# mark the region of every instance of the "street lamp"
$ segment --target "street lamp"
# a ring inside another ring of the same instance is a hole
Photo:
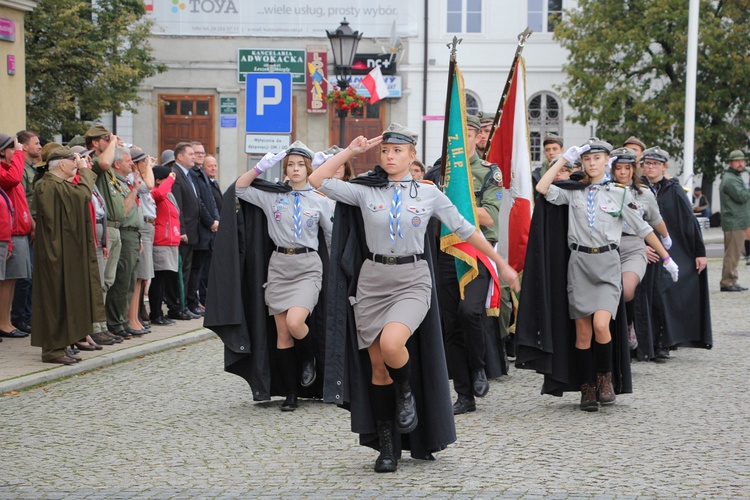
[[[332,49],[334,61],[334,70],[337,80],[337,85],[343,92],[349,85],[348,79],[350,75],[353,61],[362,34],[357,31],[352,31],[345,17],[338,28],[332,32],[325,30],[330,41]],[[340,120],[340,130],[339,147],[346,147],[345,140],[345,121],[348,111],[339,109],[337,113]]]

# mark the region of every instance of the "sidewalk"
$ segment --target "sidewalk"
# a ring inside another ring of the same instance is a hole
[[[152,332],[139,338],[135,338],[110,346],[104,346],[100,351],[82,351],[77,355],[84,359],[75,365],[58,365],[41,362],[41,348],[30,346],[30,337],[20,339],[4,338],[0,346],[0,396],[55,380],[94,370],[138,357],[200,341],[216,336],[213,332],[202,327],[203,322],[202,318],[188,321],[179,321],[173,326],[152,326]]]
[[[214,333],[202,327],[202,319],[179,321],[173,326],[152,326],[152,332],[140,338],[134,338],[112,346],[104,346],[102,351],[82,351],[79,355],[84,360],[74,365],[54,365],[41,362],[41,349],[30,346],[30,338],[18,339],[4,339],[0,346],[0,396],[13,391],[18,391],[37,385],[89,371],[138,357],[200,341],[214,337]],[[723,233],[720,228],[706,228],[703,232],[709,258],[721,258],[723,254]]]

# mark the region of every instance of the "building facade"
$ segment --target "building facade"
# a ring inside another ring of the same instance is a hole
[[[13,134],[26,128],[26,93],[24,23],[25,13],[33,10],[36,6],[36,0],[0,0],[0,63],[2,67],[0,71],[0,89],[2,89],[2,99],[0,99],[0,132]]]

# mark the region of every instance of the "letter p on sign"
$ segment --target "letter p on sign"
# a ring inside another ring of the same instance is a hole
[[[246,73],[246,133],[290,134],[292,130],[292,75],[288,73]]]

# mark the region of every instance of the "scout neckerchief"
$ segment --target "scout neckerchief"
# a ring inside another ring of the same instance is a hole
[[[605,174],[601,181],[596,184],[591,184],[588,189],[587,202],[587,216],[590,233],[593,234],[596,215],[595,192],[596,194],[597,189],[611,180],[609,174]]]

